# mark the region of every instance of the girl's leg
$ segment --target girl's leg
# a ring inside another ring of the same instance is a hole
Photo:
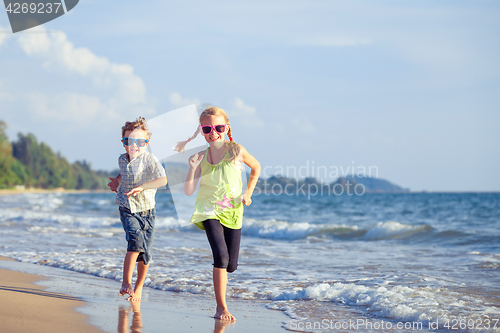
[[[228,249],[229,260],[228,261],[227,272],[230,273],[234,272],[237,269],[240,245],[241,235],[241,229],[231,229],[223,226],[224,230],[224,237],[227,249]]]
[[[227,309],[226,297],[227,275],[227,268],[229,261],[229,254],[224,235],[224,229],[219,220],[211,219],[208,220],[204,221],[204,225],[208,240],[212,249],[214,262],[213,275],[214,290],[215,292],[217,307],[216,313],[214,317],[220,319],[234,321],[235,319],[233,315]]]
[[[217,306],[216,313],[214,316],[215,318],[223,320],[235,321],[235,317],[228,311],[226,300],[227,278],[227,270],[224,268],[219,268],[213,267],[213,280],[214,288],[216,299]]]
[[[132,277],[136,262],[139,252],[128,251],[126,255],[124,260],[123,277],[122,286],[120,290],[120,295],[128,294],[133,297],[134,293],[132,286]]]

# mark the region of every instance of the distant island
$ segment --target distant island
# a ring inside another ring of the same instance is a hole
[[[340,177],[329,184],[312,177],[308,177],[303,179],[299,179],[276,176],[272,176],[267,179],[259,179],[256,189],[264,193],[275,193],[280,194],[282,193],[290,195],[291,193],[298,194],[306,193],[321,194],[329,194],[340,195],[344,194],[351,195],[362,195],[366,193],[409,193],[410,190],[401,187],[383,179],[371,177],[357,176],[352,176]]]
[[[82,189],[97,190],[108,189],[109,177],[115,177],[120,170],[107,171],[101,170],[96,171],[92,169],[90,164],[84,160],[70,163],[59,153],[54,153],[50,147],[43,142],[39,143],[35,135],[30,133],[26,135],[19,133],[16,141],[10,142],[6,134],[7,123],[0,121],[0,189],[16,188],[62,189]],[[348,195],[370,193],[406,193],[410,191],[383,179],[370,177],[358,176],[340,177],[331,183],[325,183],[312,177],[301,179],[290,178],[281,176],[272,176],[265,179],[260,177],[255,190],[255,194],[285,194],[289,195],[306,193],[323,194]],[[185,163],[173,162],[168,162],[163,164],[167,172],[168,182],[166,190],[171,186],[184,183],[189,166]]]

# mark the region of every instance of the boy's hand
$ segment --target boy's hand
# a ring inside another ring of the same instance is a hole
[[[242,197],[242,201],[245,206],[249,206],[252,202],[251,198],[251,194],[250,196],[249,194],[245,192],[243,196]]]
[[[141,187],[138,187],[134,188],[128,192],[124,194],[127,195],[129,199],[131,197],[129,196],[134,196],[134,197],[138,194],[144,190],[145,189]]]
[[[119,188],[120,181],[116,178],[109,177],[109,178],[111,181],[111,182],[107,184],[110,188],[111,191],[116,192],[117,192],[118,186]]]

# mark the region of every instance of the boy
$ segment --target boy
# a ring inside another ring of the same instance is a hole
[[[108,178],[112,181],[108,185],[112,191],[117,192],[116,201],[119,207],[121,221],[125,231],[128,244],[124,262],[122,286],[120,290],[121,295],[129,294],[127,300],[138,303],[141,299],[143,286],[151,258],[151,249],[153,240],[155,213],[155,199],[156,189],[167,184],[167,180],[164,169],[157,158],[146,150],[151,135],[144,118],[140,117],[135,122],[126,122],[122,129],[122,142],[126,152],[119,157],[120,174],[115,178]],[[132,275],[137,261],[137,278],[135,287],[132,291]]]

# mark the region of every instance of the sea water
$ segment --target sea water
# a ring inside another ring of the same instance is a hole
[[[239,266],[230,276],[228,297],[251,301],[255,299],[269,300],[271,309],[284,311],[290,319],[283,327],[297,331],[323,331],[356,329],[360,331],[408,331],[410,327],[430,331],[500,331],[500,193],[408,193],[404,194],[326,195],[280,195],[262,194],[253,197],[252,205],[245,208]],[[28,263],[52,266],[121,281],[126,243],[113,193],[28,193],[0,197],[0,255]],[[157,214],[153,259],[145,285],[152,288],[183,293],[212,295],[212,260],[210,248],[203,231],[178,219],[176,209],[191,209],[176,200],[176,208],[169,193],[157,192]]]

